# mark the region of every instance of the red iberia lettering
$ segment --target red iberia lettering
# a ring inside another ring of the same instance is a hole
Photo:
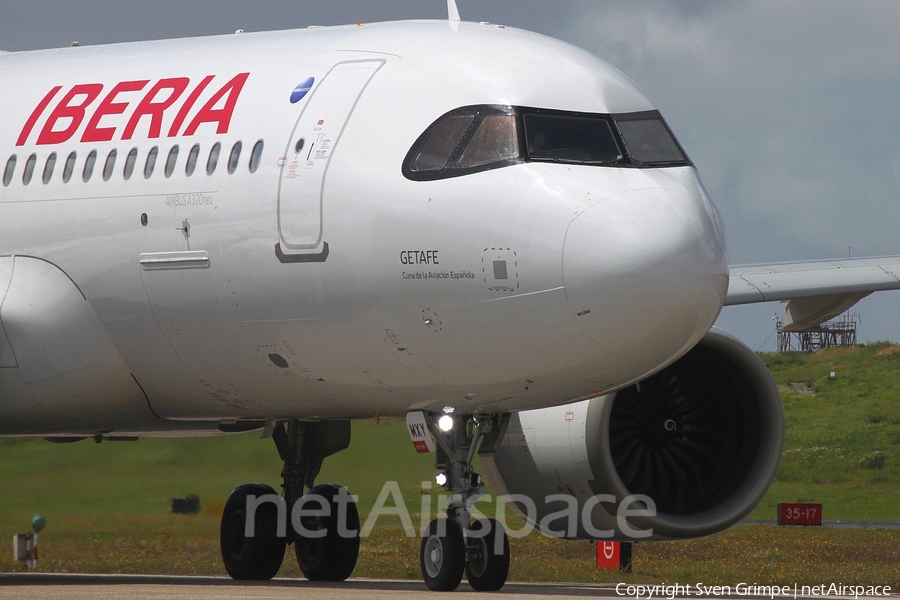
[[[250,73],[242,73],[237,75],[212,96],[198,112],[185,132],[187,136],[193,135],[201,123],[218,123],[217,134],[227,133],[236,103],[244,84]],[[215,108],[224,100],[222,108]]]
[[[34,127],[38,119],[53,98],[63,86],[55,86],[40,102],[29,117],[24,126],[16,142],[16,146],[23,146]]]
[[[81,142],[100,142],[112,140],[116,130],[116,127],[99,127],[100,120],[105,116],[123,114],[128,106],[128,102],[116,102],[116,96],[123,92],[133,92],[142,90],[150,80],[119,82],[102,101],[94,112],[81,138]]]
[[[150,116],[149,138],[160,138],[164,112],[181,96],[189,84],[189,79],[185,77],[162,79],[154,85],[143,99],[139,102],[124,131],[122,140],[131,140],[140,119],[144,116]],[[157,102],[157,96],[164,90],[169,90],[169,95],[163,100]]]
[[[24,124],[16,141],[16,146],[24,146],[36,129],[38,133],[36,143],[40,145],[54,145],[69,142],[83,126],[80,141],[84,143],[108,142],[115,139],[132,140],[139,128],[146,131],[148,140],[163,136],[163,127],[168,124],[167,137],[192,136],[206,124],[215,125],[216,134],[227,134],[239,97],[250,73],[238,73],[219,88],[210,86],[217,76],[207,74],[187,93],[192,86],[189,77],[177,77],[160,79],[148,87],[152,80],[133,80],[116,83],[96,102],[104,92],[104,84],[96,83],[74,85],[63,93],[61,99],[51,108],[64,86],[55,86],[41,99]]]
[[[103,88],[102,84],[88,84],[76,85],[67,93],[49,116],[38,138],[37,144],[42,145],[60,144],[69,140],[81,124],[86,114],[86,109],[99,95]],[[56,127],[59,122],[63,122],[63,129],[57,131]],[[80,98],[79,102],[70,105],[76,98]]]
[[[184,104],[181,108],[176,116],[168,133],[168,137],[173,137],[177,136],[178,132],[188,113],[196,102],[198,98],[214,77],[210,75],[204,78],[191,93]]]

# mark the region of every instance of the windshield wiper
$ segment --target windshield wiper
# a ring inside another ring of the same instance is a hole
[[[609,160],[579,159],[552,157],[530,157],[529,160],[536,162],[548,162],[562,164],[575,164],[597,166],[602,166],[616,164],[623,161],[623,157],[620,156],[615,159]]]

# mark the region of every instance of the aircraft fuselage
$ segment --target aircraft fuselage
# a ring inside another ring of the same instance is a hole
[[[356,418],[452,408],[498,412],[548,406],[602,394],[642,379],[683,355],[710,329],[722,306],[729,278],[723,226],[690,162],[660,166],[538,159],[537,146],[520,129],[530,114],[606,116],[652,113],[656,108],[626,77],[591,55],[549,38],[491,25],[407,22],[0,55],[0,73],[9,91],[0,103],[0,175],[13,155],[16,161],[0,193],[0,434],[65,434],[190,429],[189,421]],[[438,118],[458,108],[507,106],[517,125],[518,157],[494,168],[417,180],[403,173],[412,147]]]

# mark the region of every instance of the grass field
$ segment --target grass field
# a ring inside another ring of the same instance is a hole
[[[764,585],[814,585],[835,583],[900,586],[900,530],[845,530],[810,528],[785,528],[751,525],[735,527],[715,536],[683,542],[637,544],[634,551],[634,566],[632,574],[599,570],[594,566],[596,547],[591,543],[551,539],[538,534],[511,540],[511,581],[542,581],[680,583],[735,586],[739,581]],[[204,575],[225,575],[218,552],[218,516],[207,514],[190,517],[163,515],[70,516],[51,521],[40,543],[42,554],[40,572],[124,573]],[[362,544],[355,576],[419,579],[418,551],[419,539],[405,537],[397,519],[386,518]],[[289,549],[279,576],[302,576]],[[0,569],[7,572],[23,570],[4,553],[0,558]],[[13,532],[23,518],[1,517],[0,529]]]
[[[258,433],[207,439],[176,439],[55,445],[39,440],[0,440],[0,533],[7,538],[27,530],[32,513],[42,512],[49,523],[41,537],[42,571],[73,572],[224,574],[218,555],[218,515],[233,486],[247,481],[263,481],[278,489],[280,465],[272,440],[261,440]],[[763,355],[783,393],[787,425],[784,457],[777,480],[752,518],[775,518],[775,504],[785,501],[823,501],[825,519],[900,520],[900,346],[876,344],[847,350],[831,350],[809,356],[796,354]],[[511,579],[527,581],[637,581],[778,584],[837,582],[900,585],[900,531],[796,529],[756,526],[740,526],[702,540],[636,546],[634,574],[601,573],[592,567],[596,549],[592,544],[548,539],[537,534],[512,541],[513,559]],[[326,460],[320,481],[340,481],[360,497],[360,512],[367,514],[386,480],[396,480],[410,511],[416,514],[421,500],[421,482],[433,479],[432,457],[414,454],[401,421],[355,422],[350,450]],[[381,517],[371,536],[363,541],[357,575],[418,578],[418,539],[406,539],[397,517]],[[168,498],[197,494],[203,502],[203,513],[192,518],[168,514]],[[0,571],[20,570],[7,552],[0,552]],[[802,381],[816,396],[799,395],[789,384]],[[280,575],[300,575],[295,562],[287,559]]]
[[[776,503],[784,501],[822,501],[825,519],[900,520],[900,380],[900,346],[880,343],[846,349],[829,349],[809,356],[797,353],[765,354],[763,358],[779,385],[784,403],[786,426],[785,449],[776,480],[762,504],[752,515],[758,518],[774,518]],[[802,395],[789,386],[790,382],[804,382],[815,396]]]

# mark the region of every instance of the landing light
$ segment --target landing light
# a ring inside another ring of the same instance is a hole
[[[453,427],[453,418],[448,415],[443,415],[438,421],[438,426],[442,432],[449,432]]]
[[[444,473],[440,473],[435,477],[435,481],[438,485],[443,487],[447,483],[448,479],[447,475]]]

